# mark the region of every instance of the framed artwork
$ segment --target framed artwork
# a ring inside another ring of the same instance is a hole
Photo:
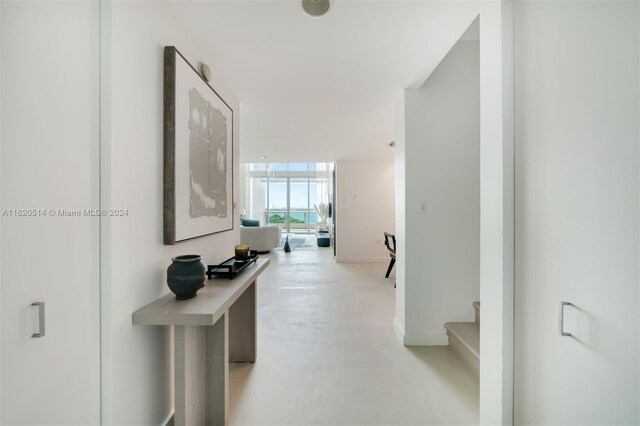
[[[174,46],[165,46],[164,52],[164,244],[170,245],[190,239],[233,229],[233,111],[229,106],[189,63]]]

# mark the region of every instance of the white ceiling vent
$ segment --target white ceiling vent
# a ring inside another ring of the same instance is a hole
[[[310,16],[315,17],[319,17],[327,13],[330,7],[330,0],[302,0],[302,6],[305,12]]]

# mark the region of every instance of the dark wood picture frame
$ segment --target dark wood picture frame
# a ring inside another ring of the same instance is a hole
[[[164,190],[163,201],[164,205],[163,242],[167,245],[234,229],[233,208],[234,204],[233,157],[233,110],[174,46],[165,46],[164,51]],[[194,169],[196,177],[205,175],[205,179],[194,182]],[[224,179],[216,179],[214,175],[224,173]],[[208,148],[209,158],[200,154]],[[194,146],[201,151],[194,153]],[[225,139],[224,144],[217,139]]]

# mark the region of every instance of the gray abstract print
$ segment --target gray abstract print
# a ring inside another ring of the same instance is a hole
[[[213,107],[194,87],[189,93],[190,109],[189,119],[190,141],[189,163],[190,175],[190,208],[189,213],[192,218],[207,216],[226,218],[228,214],[227,197],[226,167],[227,163],[227,120],[223,115],[221,111]]]

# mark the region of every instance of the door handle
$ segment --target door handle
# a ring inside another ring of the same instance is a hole
[[[40,338],[45,336],[45,302],[34,302],[30,305],[38,307],[38,319],[39,327],[37,333],[32,334],[31,338]]]
[[[559,323],[559,331],[561,336],[565,336],[569,337],[573,335],[572,334],[564,331],[564,307],[567,306],[574,306],[573,304],[569,302],[562,301],[560,302]]]

